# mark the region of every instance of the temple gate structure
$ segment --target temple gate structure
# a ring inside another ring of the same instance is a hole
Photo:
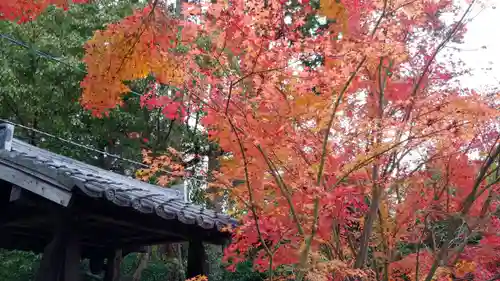
[[[224,227],[237,222],[228,216],[185,201],[179,190],[163,188],[143,182],[71,159],[28,144],[13,137],[14,126],[3,123],[0,127],[0,248],[32,251],[44,254],[35,281],[78,281],[80,277],[80,261],[88,257],[92,273],[105,273],[104,281],[119,281],[119,264],[125,254],[138,251],[145,246],[166,243],[189,241],[187,278],[207,273],[203,243],[223,245],[229,242],[230,234],[220,231]]]

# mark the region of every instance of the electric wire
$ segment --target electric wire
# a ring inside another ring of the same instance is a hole
[[[12,122],[4,119],[0,119],[1,122],[9,123],[9,124],[47,136],[69,144],[73,145],[107,156],[126,162],[140,166],[144,168],[150,168],[152,167],[143,163],[129,159],[123,157],[119,155],[113,154],[93,148],[92,147],[77,143],[73,141],[62,138],[46,132],[41,131],[37,129]],[[39,56],[65,65],[82,73],[87,73],[86,70],[82,69],[67,62],[49,53],[41,51],[32,47],[26,43],[11,36],[6,34],[0,33],[0,38],[7,40],[10,43],[24,48],[29,50],[33,52]],[[192,177],[184,177],[184,178],[200,182],[201,183],[207,184],[208,182]],[[131,90],[131,93],[136,95],[141,96],[141,94]],[[171,175],[173,174],[160,168],[161,171]]]
[[[135,161],[130,159],[124,158],[119,155],[111,154],[107,152],[103,151],[81,144],[68,140],[59,137],[46,132],[40,131],[40,130],[12,122],[4,119],[0,119],[0,121],[12,124],[13,125],[22,128],[56,139],[60,141],[87,149],[97,153],[118,159],[122,161],[137,165],[146,168],[151,168],[151,167],[143,163]],[[82,73],[87,73],[86,70],[73,65],[51,54],[34,48],[28,44],[7,34],[0,33],[0,38],[7,40],[11,44],[19,46],[29,50],[39,56],[65,65]],[[184,178],[193,180],[204,184],[208,184],[208,182],[203,180],[198,179],[193,177],[184,177]],[[138,96],[142,96],[142,94],[131,90],[131,93]],[[170,173],[164,170],[160,170],[168,174]]]
[[[22,47],[31,51],[37,55],[44,58],[63,64],[75,70],[86,74],[87,72],[86,70],[73,65],[49,53],[45,52],[39,50],[34,48],[26,43],[22,41],[12,37],[12,36],[1,33],[0,34],[0,38],[7,40],[9,43]],[[140,93],[130,90],[130,94],[131,93],[138,96],[143,96]]]
[[[148,165],[131,159],[125,158],[119,155],[110,153],[79,143],[66,139],[60,137],[31,127],[20,124],[4,119],[0,118],[0,122],[7,123],[12,125],[18,127],[40,134],[60,141],[69,144],[91,151],[98,153],[107,157],[111,157],[125,162],[146,168],[151,169],[152,167]],[[208,184],[208,182],[194,177],[185,176],[184,179],[192,180],[204,184]],[[163,169],[158,169],[165,173],[170,175],[174,175],[173,173]]]

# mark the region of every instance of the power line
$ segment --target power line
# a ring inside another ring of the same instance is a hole
[[[151,167],[143,163],[138,162],[133,160],[124,158],[118,155],[111,154],[107,152],[98,150],[94,148],[77,143],[70,140],[67,140],[51,134],[29,127],[19,124],[14,123],[4,119],[0,119],[0,121],[9,123],[22,128],[33,131],[40,134],[57,139],[60,141],[68,143],[77,146],[108,156],[127,162],[147,168],[151,168]],[[73,65],[51,54],[34,48],[28,44],[9,35],[4,34],[0,32],[0,38],[7,40],[11,44],[19,46],[29,50],[39,56],[65,65],[82,73],[87,73],[86,70]],[[208,182],[195,178],[189,177],[185,178],[190,179],[203,183],[208,183]],[[131,90],[131,93],[138,96],[142,96],[142,94]],[[168,171],[160,170],[168,173]]]
[[[145,168],[150,168],[152,167],[143,163],[122,157],[119,155],[111,154],[107,152],[103,151],[81,144],[75,142],[70,140],[64,139],[46,132],[41,131],[37,129],[19,124],[4,119],[0,119],[1,122],[5,122],[21,128],[35,132],[58,140],[63,142],[83,148],[107,156],[112,157],[116,159],[133,164],[138,165]],[[0,32],[0,38],[7,40],[11,44],[19,46],[29,50],[33,52],[39,56],[65,65],[78,71],[82,73],[87,73],[86,70],[73,65],[49,53],[41,51],[32,47],[28,44],[9,35],[4,34]],[[208,182],[203,180],[198,179],[193,177],[185,177],[186,179],[190,179],[201,183],[208,184]],[[131,90],[130,92],[135,95],[142,96],[142,94]],[[165,170],[161,169],[159,170],[168,174],[173,174]]]
[[[105,151],[99,150],[92,147],[75,142],[71,140],[65,139],[49,133],[27,126],[20,124],[4,119],[0,118],[0,122],[6,123],[31,131],[35,132],[42,135],[56,139],[62,142],[92,151],[108,157],[110,157],[146,168],[151,169],[152,167],[146,164],[120,156],[120,155],[109,153]],[[185,177],[183,178],[196,181],[204,184],[208,184],[208,182],[203,180],[198,179],[194,177]],[[173,173],[163,169],[159,170],[168,174],[173,175]]]
[[[10,36],[3,34],[0,33],[0,37],[7,40],[8,41],[12,44],[14,44],[20,46],[29,50],[40,56],[66,65],[73,68],[81,72],[86,73],[86,71],[77,67],[74,66],[48,53],[35,49],[31,47],[27,44],[23,42],[13,38]]]
[[[26,43],[18,39],[12,37],[12,36],[1,33],[0,34],[0,38],[7,40],[11,44],[19,46],[29,50],[33,52],[39,56],[65,65],[78,71],[86,74],[87,72],[86,70],[76,66],[72,65],[69,63],[49,53],[45,52],[39,50],[34,48]],[[143,95],[139,93],[131,90],[130,92],[135,95],[139,96]]]
[[[1,33],[0,34],[0,38],[7,40],[10,43],[14,45],[20,46],[33,52],[39,56],[48,59],[65,65],[78,71],[82,73],[87,73],[87,71],[83,69],[73,65],[49,53],[41,51],[32,47],[26,43],[20,40],[13,38],[12,36]],[[131,93],[137,96],[143,96],[143,94],[130,90],[130,94]],[[203,104],[207,104],[201,100],[199,101],[203,103]]]

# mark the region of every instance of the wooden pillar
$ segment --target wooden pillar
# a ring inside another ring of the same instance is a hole
[[[12,142],[14,131],[14,125],[7,123],[2,123],[4,122],[0,123],[0,149],[4,149],[10,151],[11,151],[12,146]]]
[[[63,240],[63,236],[61,232],[57,231],[54,236],[52,241],[46,246],[35,280],[36,281],[58,281],[60,274],[62,270],[62,261],[64,261],[64,250],[62,240]]]
[[[119,281],[120,279],[120,268],[123,257],[122,256],[122,251],[121,249],[119,250],[115,250],[111,252],[107,258],[107,261],[105,274],[104,279],[103,281]]]
[[[189,242],[188,255],[187,278],[191,278],[200,275],[208,275],[208,266],[206,260],[207,258],[203,244],[201,240],[192,240]]]
[[[63,273],[63,279],[60,281],[80,281],[81,278],[80,273],[81,251],[79,235],[75,228],[73,227],[67,240],[65,252],[64,266]]]
[[[51,242],[46,246],[35,281],[80,281],[80,261],[81,257],[80,250],[80,244],[78,230],[71,217],[67,214],[56,214],[55,219],[56,225],[54,234]],[[60,210],[60,213],[65,212]]]

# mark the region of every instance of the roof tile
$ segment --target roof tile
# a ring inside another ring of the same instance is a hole
[[[163,188],[143,182],[92,166],[85,163],[33,146],[13,138],[12,151],[0,150],[0,159],[14,163],[28,170],[35,171],[60,183],[70,190],[76,187],[89,197],[106,199],[117,205],[131,207],[140,212],[147,213],[154,213],[164,219],[176,219],[185,224],[196,224],[204,229],[221,228],[229,224],[236,224],[235,220],[224,214],[215,212],[198,205],[184,202],[183,195],[176,189]]]

